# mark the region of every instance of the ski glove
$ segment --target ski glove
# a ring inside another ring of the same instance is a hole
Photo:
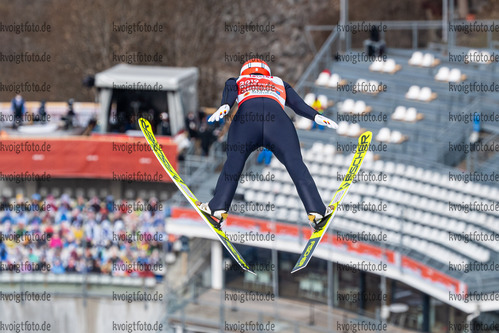
[[[208,120],[208,122],[213,122],[218,121],[224,117],[230,110],[230,106],[227,104],[223,104],[225,105],[220,106],[218,110],[211,115]]]
[[[328,118],[321,115],[317,114],[314,119],[314,120],[317,124],[326,126],[330,128],[337,129],[338,127],[338,126],[335,122]]]

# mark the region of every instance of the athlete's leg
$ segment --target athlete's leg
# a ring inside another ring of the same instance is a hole
[[[250,153],[262,145],[262,125],[261,121],[256,121],[249,115],[261,114],[261,102],[257,102],[263,98],[247,101],[240,107],[233,119],[229,129],[227,140],[227,158],[217,182],[214,195],[209,204],[211,211],[222,210],[228,211],[236,190],[245,163]]]
[[[292,122],[282,109],[276,102],[269,100],[265,105],[265,113],[271,112],[275,117],[269,117],[270,121],[266,121],[264,125],[264,146],[273,152],[280,162],[284,164],[294,183],[307,212],[312,213],[325,214],[326,208],[318,191],[315,183],[302,158],[298,137]]]

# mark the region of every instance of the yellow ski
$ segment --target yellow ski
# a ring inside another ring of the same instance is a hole
[[[138,122],[144,135],[155,155],[165,170],[179,189],[189,202],[218,237],[224,246],[238,263],[242,269],[251,273],[255,274],[249,267],[243,258],[236,249],[222,230],[216,227],[219,224],[211,216],[198,209],[196,203],[198,200],[174,169],[164,154],[152,131],[150,123],[145,118],[140,118]]]
[[[337,208],[346,194],[354,178],[359,171],[366,153],[368,150],[372,137],[372,133],[368,131],[362,134],[359,138],[355,154],[347,173],[335,194],[329,206],[333,205],[333,211],[321,229],[313,232],[308,241],[300,257],[291,272],[292,273],[304,268],[310,260],[315,250],[325,233],[337,210]]]

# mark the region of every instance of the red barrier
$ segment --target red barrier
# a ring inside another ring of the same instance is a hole
[[[349,240],[340,239],[335,235],[326,234],[320,243],[328,243],[341,248],[351,254],[367,255],[383,259],[386,257],[386,262],[392,265],[396,265],[396,251],[389,250],[361,242],[353,242]],[[408,269],[419,275],[422,279],[443,285],[457,293],[466,292],[467,288],[463,283],[441,272],[405,256],[401,256],[401,264],[404,269]],[[236,225],[255,232],[273,232],[271,221],[233,215],[227,220],[227,226],[232,226]],[[311,232],[309,227],[304,228],[296,225],[276,222],[276,235],[287,236],[291,235],[298,238],[300,227],[303,235],[306,239],[310,236]],[[172,218],[186,218],[196,220],[203,224],[197,212],[190,208],[178,207],[172,208]]]
[[[0,140],[0,172],[4,175],[16,175],[27,172],[37,175],[46,174],[53,178],[98,178],[118,180],[157,181],[172,182],[157,160],[145,139],[140,137],[130,137],[123,135],[94,135],[89,137],[39,138],[11,137]],[[159,143],[173,167],[177,169],[177,145],[168,137],[158,138]]]

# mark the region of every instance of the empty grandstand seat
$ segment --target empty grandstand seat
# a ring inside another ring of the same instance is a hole
[[[304,130],[309,130],[312,128],[313,122],[312,120],[302,117],[297,117],[295,121],[296,128]]]
[[[267,193],[263,198],[262,202],[266,204],[269,203],[273,203],[275,200],[275,195],[272,193]]]
[[[395,165],[394,162],[390,161],[387,161],[385,164],[385,171],[389,173],[393,173],[395,169]]]
[[[370,165],[374,159],[374,153],[372,151],[368,151],[365,156],[364,159],[364,164],[366,168],[369,168]]]
[[[285,183],[287,184],[283,185],[282,192],[284,194],[290,195],[294,195],[295,193],[294,185],[293,184]]]
[[[300,217],[299,211],[296,209],[292,209],[289,213],[288,221],[290,222],[297,223],[299,221]]]
[[[344,165],[346,163],[345,160],[345,156],[342,154],[336,154],[334,159],[335,163],[335,165]],[[350,163],[349,161],[348,163]]]
[[[365,92],[369,93],[374,94],[378,93],[380,89],[380,83],[376,80],[371,80],[369,81],[369,85],[366,89]]]
[[[311,149],[310,149],[306,151],[304,155],[303,154],[304,161],[309,162],[315,162],[315,158],[316,152]]]
[[[385,127],[384,127],[382,128],[381,128],[376,137],[376,140],[383,142],[387,142],[391,140],[390,139],[391,134],[389,129]]]
[[[388,59],[387,59],[383,66],[382,71],[386,73],[393,73],[399,70],[400,70],[401,66],[396,64],[395,60],[390,58]]]
[[[361,100],[359,100],[355,102],[353,109],[353,113],[357,114],[361,114],[365,111],[367,107],[365,102]]]
[[[355,123],[350,125],[347,134],[349,136],[353,136],[351,137],[358,136],[360,134],[361,130],[360,125],[357,123]]]
[[[339,107],[339,112],[347,113],[352,111],[354,109],[354,105],[355,103],[353,99],[345,99],[347,100],[343,101]]]
[[[481,53],[477,50],[475,49],[470,49],[467,54],[468,57],[466,58],[470,59],[470,62],[474,62],[474,58],[475,59],[477,58],[475,57]]]
[[[402,133],[398,131],[392,131],[390,135],[390,142],[395,143],[400,142],[403,138]]]
[[[87,190],[87,194],[88,198],[92,198],[96,196],[97,196],[97,190],[94,188],[88,188]]]
[[[382,71],[383,67],[384,67],[384,63],[382,59],[383,58],[376,58],[373,62],[369,67],[370,70],[373,71]]]
[[[11,197],[13,196],[13,192],[15,192],[11,189],[13,188],[8,187],[4,187],[2,190],[1,194],[6,197]]]
[[[320,168],[321,170],[320,164],[316,163],[313,163],[311,164],[309,169],[311,174],[314,175],[319,175],[320,173]]]
[[[75,191],[75,195],[78,197],[84,197],[85,195],[85,190],[82,188],[77,188]]]
[[[435,76],[435,80],[440,81],[448,81],[450,70],[448,67],[444,66],[442,67],[440,67],[436,75]]]
[[[412,122],[417,120],[417,112],[416,108],[412,107],[408,108],[407,107],[404,119],[405,121]]]
[[[392,119],[398,120],[402,120],[405,119],[406,112],[406,108],[403,106],[397,106],[395,109],[394,113],[392,115]]]
[[[459,68],[453,68],[450,72],[448,76],[448,81],[451,82],[459,82],[466,78],[463,76]]]
[[[256,197],[256,195],[255,191],[251,190],[246,190],[248,191],[245,191],[244,195],[245,201],[255,201]]]
[[[331,153],[327,152],[329,153],[327,153],[324,159],[324,163],[328,164],[329,166],[333,166],[334,164],[334,156],[336,153],[336,149],[334,153],[335,154]],[[333,148],[335,149],[337,148]]]
[[[325,70],[321,72],[315,82],[318,85],[327,85],[328,82],[330,78],[331,74],[329,70]]]
[[[105,188],[101,188],[99,191],[99,196],[100,198],[104,198],[109,195],[109,190]],[[150,193],[150,197],[156,197],[155,192],[156,191],[151,191]],[[154,192],[153,196],[151,193],[153,193]]]
[[[344,80],[341,79],[340,75],[333,73],[330,77],[328,82],[327,83],[328,86],[332,88],[335,88],[345,83]]]
[[[64,193],[62,194],[66,194],[70,196],[71,197],[73,197],[73,189],[71,188],[67,187],[65,188],[64,188],[62,192]]]
[[[274,181],[272,186],[271,191],[274,193],[280,193],[280,192],[282,188],[282,183],[279,181]]]
[[[287,208],[281,208],[277,211],[276,218],[277,220],[281,220],[282,221],[286,220],[287,216],[289,213],[289,209]]]
[[[313,93],[307,93],[304,98],[305,103],[309,105],[309,106],[313,105],[314,101],[315,103],[316,95]]]
[[[422,87],[424,88],[421,88],[418,98],[419,100],[424,101],[428,101],[432,97],[432,93],[431,88],[427,87]]]
[[[341,121],[340,123],[339,121],[337,132],[340,135],[347,135],[349,127],[349,123],[345,121]]]
[[[378,160],[374,162],[373,169],[376,171],[384,171],[384,166],[385,164],[383,160]]]
[[[354,88],[359,92],[366,92],[368,88],[369,83],[368,80],[361,78],[359,78],[356,82]]]
[[[433,66],[435,61],[435,57],[431,54],[429,53],[425,53],[427,54],[424,54],[421,64],[421,66],[426,67],[431,67]]]
[[[331,155],[336,153],[336,147],[334,145],[330,144],[325,144],[324,147],[324,151],[322,151],[326,154],[331,154]]]
[[[46,187],[41,187],[38,192],[42,197],[46,197],[48,195],[48,191]],[[6,196],[8,195],[3,194]]]
[[[320,142],[321,141],[318,141],[314,142],[312,146],[311,151],[316,152],[322,152],[324,148],[324,143]]]
[[[259,187],[261,191],[270,192],[272,191],[272,182],[268,181],[264,181],[259,183],[261,183],[261,185]]]
[[[409,63],[410,65],[414,65],[418,66],[421,65],[421,64],[423,60],[423,53],[419,51],[415,51],[412,55],[410,59],[409,58]]]
[[[55,197],[59,197],[61,194],[61,190],[57,187],[53,187],[51,190],[51,194]]]
[[[405,96],[406,98],[411,99],[418,99],[420,92],[420,87],[415,85],[412,85],[407,92]]]
[[[265,200],[265,193],[260,191],[256,191],[255,194],[254,201],[257,202],[261,203],[265,201],[264,198]]]
[[[483,60],[487,59],[491,59],[491,55],[490,52],[486,51],[482,51],[481,54],[481,59],[484,59],[479,62],[484,63],[488,62]]]
[[[329,165],[325,164],[324,163],[320,169],[319,174],[323,176],[326,176],[331,175],[331,169]]]
[[[317,99],[318,99],[320,103],[323,108],[327,108],[328,106],[329,101],[326,95],[320,94],[322,95],[318,95]]]
[[[436,93],[433,93],[429,87],[425,87],[421,88],[418,86],[414,85],[409,88],[409,89],[405,95],[406,98],[416,100],[425,101],[427,102],[432,100],[436,98],[437,97]]]
[[[135,191],[131,189],[127,189],[125,192],[125,199],[133,199],[135,195]]]
[[[467,54],[467,61],[470,63],[482,63],[482,64],[486,63],[490,63],[492,59],[491,57],[491,53],[487,51],[481,51],[474,49],[470,49]]]

